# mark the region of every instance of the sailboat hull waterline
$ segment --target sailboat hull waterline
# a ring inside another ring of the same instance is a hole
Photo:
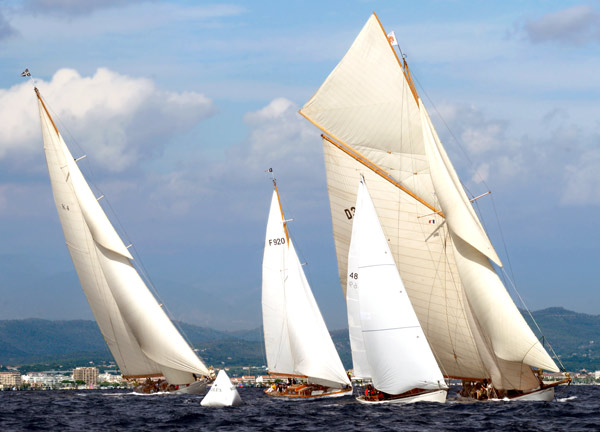
[[[392,397],[382,400],[370,400],[361,395],[355,399],[362,404],[378,405],[376,404],[408,404],[422,402],[445,403],[447,396],[447,390],[436,390],[434,391],[428,392],[412,396]]]
[[[456,172],[413,82],[405,57],[397,52],[395,36],[391,39],[374,13],[368,20],[344,56],[299,113],[321,130],[334,239],[341,285],[350,311],[357,300],[346,279],[352,274],[349,251],[355,223],[356,175],[361,174],[369,184],[373,202],[392,256],[423,331],[445,378],[464,380],[465,387],[487,381],[499,395],[516,394],[518,398],[549,397],[535,370],[559,372],[559,368],[524,319],[497,273],[502,264],[472,204]],[[360,359],[369,348],[365,345],[353,351],[353,358]],[[349,323],[352,342],[352,331],[358,329],[359,319]]]
[[[99,328],[124,378],[139,383],[138,390],[145,393],[166,391],[176,393],[198,393],[204,391],[206,384],[203,377],[210,377],[211,373],[188,344],[149,289],[134,263],[133,257],[110,221],[99,202],[104,196],[96,197],[78,166],[79,159],[74,158],[54,122],[38,89],[34,88],[38,104],[44,149],[53,195],[68,249],[83,290]]]
[[[169,384],[166,380],[162,379],[156,381],[148,380],[148,381],[134,386],[134,393],[143,394],[163,393],[174,394],[192,394],[196,395],[205,393],[209,380],[203,378],[187,385],[175,385]]]
[[[351,240],[348,255],[348,280],[347,291],[348,319],[354,371],[364,378],[370,378],[372,383],[365,388],[365,395],[357,398],[360,402],[367,404],[391,403],[398,404],[424,401],[444,403],[448,388],[414,311],[394,261],[365,181],[361,178],[357,194]]]
[[[336,398],[348,396],[352,396],[353,392],[352,388],[347,389],[325,388],[318,386],[313,386],[309,384],[302,384],[298,385],[287,386],[285,390],[281,391],[271,388],[266,389],[264,393],[270,397],[281,398],[302,399],[325,398]]]
[[[550,388],[542,389],[532,391],[532,392],[517,396],[512,398],[508,398],[509,400],[520,401],[545,401],[549,402],[553,400],[555,392],[554,391],[554,387]]]
[[[267,396],[296,399],[339,397],[353,394],[351,383],[337,352],[309,285],[287,228],[287,222],[284,217],[275,181],[273,179],[274,187],[269,213],[266,232],[262,271],[262,306],[265,349],[269,374],[280,380],[265,391]]]

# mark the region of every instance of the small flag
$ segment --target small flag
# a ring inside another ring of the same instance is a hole
[[[436,222],[436,220],[435,219],[431,219],[427,222],[430,224],[435,224]]]
[[[273,172],[273,169],[271,168],[267,169],[269,170],[265,170],[265,172]]]
[[[31,76],[31,74],[27,68],[21,73],[21,75],[22,77]]]
[[[394,30],[387,35],[389,42],[392,46],[398,46],[398,43],[395,34]]]

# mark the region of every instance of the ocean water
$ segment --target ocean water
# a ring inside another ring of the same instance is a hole
[[[147,431],[172,431],[195,430],[220,431],[458,431],[600,431],[600,386],[572,386],[559,389],[554,402],[449,402],[445,404],[422,403],[411,405],[389,405],[369,406],[361,404],[349,397],[337,399],[304,401],[298,400],[279,400],[267,397],[259,388],[239,388],[244,405],[232,408],[206,408],[199,406],[203,396],[183,395],[139,395],[124,391],[0,391],[0,431],[120,431],[124,430]]]

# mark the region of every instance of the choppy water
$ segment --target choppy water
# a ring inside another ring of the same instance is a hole
[[[129,430],[142,431],[153,430],[168,431],[189,430],[232,431],[317,431],[325,430],[344,431],[379,431],[383,430],[420,431],[589,431],[600,430],[600,386],[572,386],[558,391],[554,402],[451,402],[444,404],[385,405],[373,406],[363,405],[348,397],[339,399],[304,401],[279,400],[266,397],[261,389],[249,388],[239,389],[244,405],[234,408],[206,408],[199,406],[203,396],[183,395],[138,395],[121,391],[36,391],[0,392],[0,431],[46,430],[55,431],[96,431]]]

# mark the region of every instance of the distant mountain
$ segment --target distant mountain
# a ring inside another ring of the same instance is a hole
[[[0,321],[0,364],[11,364],[34,363],[53,360],[58,362],[76,357],[89,357],[113,359],[95,322],[85,320],[53,321],[37,319],[27,319],[25,320],[8,320]]]
[[[567,370],[573,371],[582,369],[593,370],[600,370],[600,315],[593,315],[578,313],[558,307],[554,307],[531,313],[544,334],[543,340],[551,345]],[[527,322],[539,337],[539,332],[527,313],[522,312]]]
[[[25,365],[39,363],[51,365],[60,364],[71,364],[82,365],[89,361],[95,362],[110,361],[112,357],[95,322],[82,320],[68,321],[55,321],[35,319],[0,321],[0,365]],[[545,334],[545,341],[549,341],[567,369],[572,371],[584,368],[590,370],[600,370],[600,316],[577,313],[560,308],[550,308],[534,312],[533,316]],[[217,367],[225,366],[261,366],[266,364],[262,332],[262,328],[241,331],[229,332],[182,323],[176,323],[207,364]],[[331,331],[334,343],[346,368],[351,368],[351,356],[347,329]],[[536,334],[539,333],[527,313],[523,314]]]

